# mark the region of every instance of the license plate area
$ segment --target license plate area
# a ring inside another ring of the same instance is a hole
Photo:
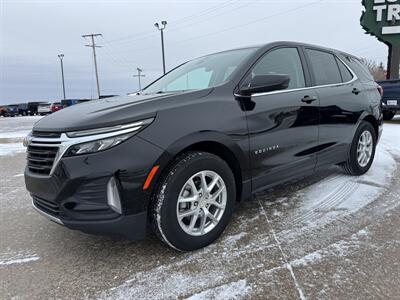
[[[387,103],[387,105],[396,106],[398,105],[398,101],[396,100],[388,100]]]

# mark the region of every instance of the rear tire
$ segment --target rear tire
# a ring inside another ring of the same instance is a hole
[[[396,114],[396,112],[390,111],[384,111],[383,114],[383,118],[385,121],[389,121],[393,119]]]
[[[171,247],[179,251],[190,251],[205,247],[210,244],[220,236],[229,222],[235,207],[236,191],[234,176],[226,162],[217,156],[206,152],[196,152],[192,151],[180,155],[162,177],[153,195],[151,208],[153,229],[159,238]]]
[[[344,170],[347,174],[355,176],[359,176],[366,173],[370,168],[373,162],[375,154],[377,136],[374,127],[368,122],[362,121],[356,132],[354,137],[352,143],[348,159],[342,166]]]

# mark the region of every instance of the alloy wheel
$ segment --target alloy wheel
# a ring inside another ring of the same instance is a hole
[[[358,164],[362,167],[366,167],[370,161],[372,156],[373,150],[373,140],[372,135],[370,131],[366,130],[361,135],[358,142],[357,149],[357,158]]]
[[[220,221],[225,211],[227,199],[227,192],[225,184],[221,176],[214,171],[204,170],[193,175],[183,186],[179,194],[177,204],[177,216],[180,227],[188,234],[194,236],[203,236],[215,228]]]

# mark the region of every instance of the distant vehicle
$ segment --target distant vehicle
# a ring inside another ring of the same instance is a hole
[[[52,113],[57,111],[63,108],[61,104],[61,102],[55,102],[51,104],[50,109]]]
[[[78,99],[63,99],[65,100],[61,100],[61,104],[62,108],[64,108],[74,105],[78,104],[80,100]]]
[[[37,108],[38,114],[43,115],[50,114],[52,112],[51,109],[51,104],[50,102],[46,102],[44,103],[40,103],[38,106],[38,110]]]
[[[28,102],[28,114],[32,116],[38,114],[38,108],[39,104],[44,103],[42,102]]]
[[[70,107],[71,106],[85,102],[91,101],[93,99],[64,99],[66,100],[61,100],[61,104],[62,108]]]
[[[4,106],[0,106],[0,116],[5,116],[6,114],[6,108]]]
[[[18,114],[24,116],[28,115],[28,104],[26,103],[21,103],[19,104],[18,105]]]
[[[383,89],[383,96],[382,100],[383,112],[383,116],[384,120],[391,120],[396,114],[400,109],[400,80],[387,80],[385,81],[379,81],[378,83]]]
[[[221,52],[189,61],[174,69],[142,90],[139,94],[98,100],[66,109],[38,121],[24,141],[27,148],[26,187],[33,199],[34,208],[54,222],[89,233],[118,234],[133,239],[143,238],[150,224],[158,237],[168,245],[180,251],[194,250],[208,245],[220,236],[231,218],[238,201],[243,201],[272,186],[314,173],[318,169],[333,165],[341,165],[346,173],[357,176],[367,173],[374,161],[375,149],[383,129],[380,88],[367,69],[357,57],[343,52],[311,45],[286,42],[279,42],[261,46]]]
[[[6,108],[6,112],[5,116],[9,117],[13,117],[19,115],[18,106],[19,105],[7,105]]]

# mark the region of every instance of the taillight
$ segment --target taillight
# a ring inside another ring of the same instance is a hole
[[[383,97],[384,91],[382,86],[378,86],[378,90],[381,96],[382,97]]]

